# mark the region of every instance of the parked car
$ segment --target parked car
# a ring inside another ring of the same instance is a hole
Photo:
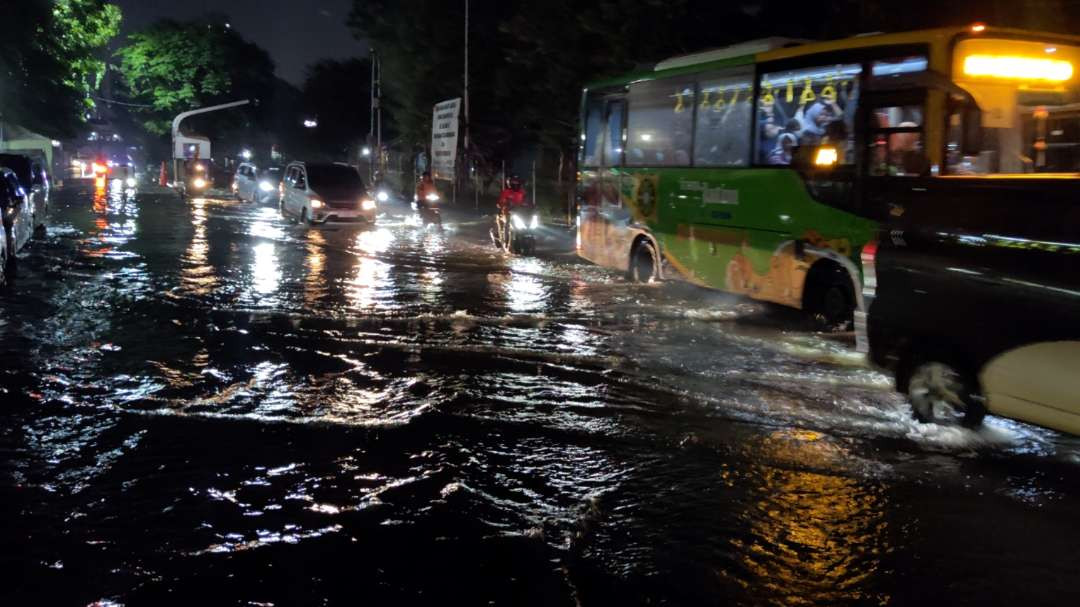
[[[31,219],[34,231],[41,231],[45,228],[49,204],[50,186],[48,175],[40,163],[25,155],[5,153],[0,155],[0,167],[4,167],[13,171],[19,183],[29,198],[31,210]]]
[[[12,170],[5,168],[0,168],[0,215],[2,215],[2,226],[4,234],[3,243],[5,248],[2,272],[6,280],[14,275],[16,259],[15,255],[30,239],[34,230],[33,216],[29,197]]]
[[[915,416],[922,421],[948,421],[975,427],[987,412],[1080,435],[1080,207],[1077,180],[1016,178],[995,180],[976,189],[960,181],[935,183],[937,190],[896,190],[893,216],[884,228],[882,242],[863,251],[865,314],[856,314],[857,345],[877,364],[894,372],[898,389],[909,396]]]
[[[288,165],[281,186],[280,210],[284,216],[293,217],[305,224],[358,221],[374,222],[377,211],[376,201],[368,193],[358,171],[350,165],[337,163],[315,163],[293,162]]]

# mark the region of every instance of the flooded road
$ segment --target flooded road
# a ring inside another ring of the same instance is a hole
[[[535,259],[502,255],[489,246],[482,217],[449,214],[443,232],[417,225],[403,207],[387,207],[375,227],[301,227],[282,220],[275,209],[215,198],[183,202],[164,192],[143,193],[131,200],[69,189],[57,195],[48,235],[20,255],[18,280],[0,293],[0,429],[4,604],[466,604],[470,605],[977,604],[1075,604],[1080,598],[1080,440],[994,417],[980,432],[915,424],[886,377],[865,367],[846,336],[810,333],[797,314],[680,284],[631,285],[612,272],[577,261],[568,236],[552,229]]]

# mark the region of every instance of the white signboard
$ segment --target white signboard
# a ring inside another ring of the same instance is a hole
[[[434,178],[452,180],[454,176],[457,147],[461,99],[457,98],[438,103],[434,106],[431,150],[432,150],[431,168]]]
[[[201,159],[207,159],[211,158],[211,145],[210,140],[204,137],[178,134],[174,140],[174,149],[173,154],[175,159],[188,159],[197,157]]]

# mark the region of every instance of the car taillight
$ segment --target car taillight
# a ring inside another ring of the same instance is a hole
[[[877,284],[876,273],[876,256],[878,248],[878,241],[870,241],[863,246],[860,257],[861,257],[863,276],[863,290],[864,300],[875,296]]]

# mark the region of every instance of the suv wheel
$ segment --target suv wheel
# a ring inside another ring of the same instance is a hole
[[[915,418],[924,423],[937,423],[949,425],[960,425],[971,428],[977,427],[982,421],[986,413],[985,406],[974,381],[950,365],[942,362],[934,361],[920,362],[915,366],[907,380],[907,392]]]

